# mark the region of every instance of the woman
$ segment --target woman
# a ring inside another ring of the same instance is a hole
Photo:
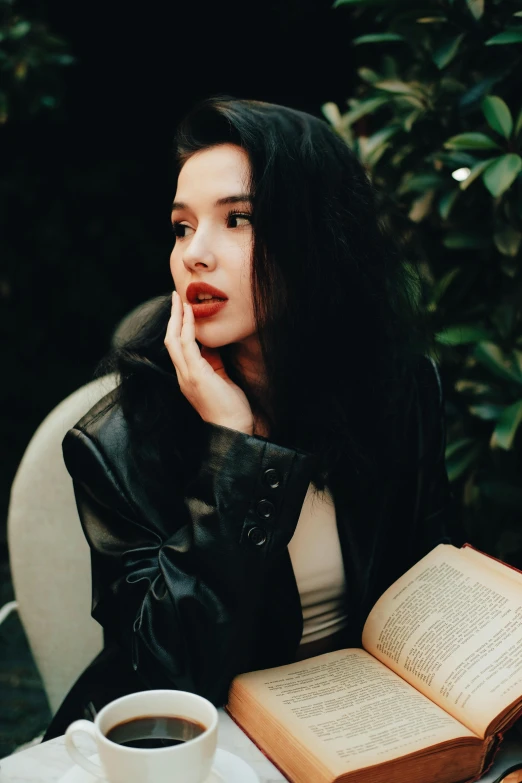
[[[176,141],[176,186],[172,217],[175,239],[170,264],[175,289],[130,343],[117,350],[110,366],[121,373],[121,386],[93,408],[67,435],[63,444],[65,463],[73,479],[80,518],[92,551],[93,617],[104,627],[105,649],[78,680],[55,717],[45,738],[62,733],[71,720],[93,712],[118,695],[145,688],[170,687],[201,693],[217,705],[225,704],[230,681],[239,672],[275,666],[360,642],[363,623],[374,601],[392,581],[441,541],[449,541],[450,494],[444,463],[443,407],[439,377],[434,363],[422,354],[428,348],[397,250],[379,225],[371,185],[356,158],[325,122],[299,111],[256,101],[215,98],[200,103],[179,126]]]

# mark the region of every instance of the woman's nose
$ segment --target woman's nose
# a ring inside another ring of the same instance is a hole
[[[188,246],[184,248],[182,257],[184,265],[188,268],[192,268],[202,264],[206,267],[213,267],[216,263],[216,258],[211,246],[211,242],[209,241],[209,237],[196,231],[190,240]]]

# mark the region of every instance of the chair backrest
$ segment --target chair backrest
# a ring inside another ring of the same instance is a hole
[[[103,646],[102,628],[90,617],[91,594],[90,551],[79,522],[71,479],[63,462],[61,444],[65,434],[98,400],[116,386],[116,376],[107,375],[80,388],[64,400],[46,417],[33,436],[23,456],[12,486],[8,517],[8,542],[13,583],[21,620],[47,695],[53,715],[73,683]]]

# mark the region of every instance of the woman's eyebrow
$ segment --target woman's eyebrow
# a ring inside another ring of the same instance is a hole
[[[229,204],[233,204],[243,202],[252,202],[251,194],[245,193],[244,194],[232,195],[221,198],[215,202],[214,207],[218,207]],[[180,210],[188,210],[191,208],[184,202],[174,201],[172,205],[171,211]]]

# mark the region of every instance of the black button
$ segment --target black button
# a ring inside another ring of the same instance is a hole
[[[248,536],[249,540],[257,546],[261,546],[266,542],[267,538],[266,532],[260,527],[255,526],[251,528],[248,532]]]
[[[268,519],[272,517],[275,511],[275,507],[273,503],[268,500],[264,499],[257,504],[257,512],[258,516],[264,519]]]
[[[271,468],[265,471],[264,476],[264,480],[267,485],[271,488],[277,488],[280,484],[281,479],[278,472],[275,469]]]

